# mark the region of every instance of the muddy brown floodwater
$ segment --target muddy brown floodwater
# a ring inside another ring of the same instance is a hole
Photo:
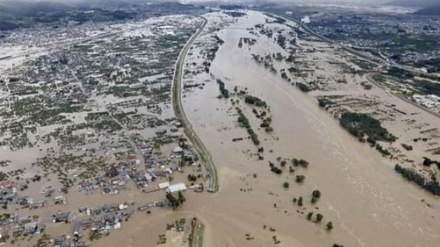
[[[302,92],[282,79],[255,63],[251,58],[252,53],[263,55],[283,51],[276,43],[262,35],[258,37],[249,34],[246,29],[265,22],[265,15],[257,12],[248,12],[247,16],[218,32],[218,36],[225,42],[220,48],[209,70],[214,77],[222,79],[231,92],[234,86],[247,87],[249,92],[267,102],[273,116],[274,133],[269,135],[262,130],[257,131],[265,153],[263,162],[247,154],[256,152],[256,147],[248,140],[232,142],[233,138],[247,136],[246,131],[236,125],[237,116],[229,100],[217,99],[219,92],[217,83],[206,73],[191,78],[192,83],[208,81],[203,89],[185,94],[183,105],[194,129],[211,152],[219,174],[220,188],[219,193],[199,195],[187,193],[187,203],[176,212],[160,212],[148,218],[138,216],[127,224],[126,229],[136,228],[113,234],[99,242],[96,247],[118,242],[127,246],[140,246],[157,238],[157,229],[155,223],[176,219],[184,215],[195,215],[206,224],[204,246],[211,247],[275,246],[274,238],[281,242],[276,246],[314,247],[329,246],[338,243],[347,246],[439,246],[440,212],[438,199],[406,181],[393,171],[395,162],[383,157],[376,151],[359,142],[340,127],[338,121],[325,111],[319,108],[315,98]],[[285,158],[303,158],[310,162],[309,168],[296,168],[295,175],[306,175],[306,181],[300,185],[284,172],[281,176],[270,172],[268,161],[275,161],[278,156]],[[251,37],[258,40],[251,50],[237,47],[240,37]],[[238,105],[250,119],[251,124],[256,130],[258,122],[253,116],[251,109],[241,101]],[[322,223],[316,224],[306,220],[306,214],[311,211],[324,215]],[[323,195],[316,205],[310,204],[311,192],[318,188]],[[296,206],[291,200],[303,196],[305,202],[303,207]],[[189,61],[197,61],[198,47],[193,47],[193,55],[188,56]],[[330,233],[324,227],[328,221],[333,221],[334,228]],[[218,14],[212,13],[205,16],[209,21],[218,20]],[[283,189],[281,184],[287,180],[290,184],[290,189]]]

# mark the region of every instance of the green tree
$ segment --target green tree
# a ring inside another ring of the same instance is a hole
[[[320,198],[321,196],[321,192],[319,190],[315,190],[312,192],[312,196],[315,198]]]
[[[186,165],[186,160],[184,155],[182,152],[180,159],[180,166],[183,167]]]
[[[166,196],[166,197],[170,204],[173,209],[175,209],[180,206],[180,201],[174,197],[171,193],[167,193]]]
[[[310,221],[311,220],[313,216],[313,212],[309,212],[307,215],[307,219]]]
[[[284,188],[287,189],[289,188],[289,183],[288,182],[284,182],[283,185]]]
[[[297,175],[295,181],[298,183],[303,183],[305,179],[305,176],[303,175]]]
[[[329,221],[326,226],[327,230],[330,231],[333,229],[333,223],[330,221]]]
[[[318,223],[322,221],[323,217],[323,215],[319,213],[316,215],[316,223]]]
[[[178,202],[179,200],[180,204],[183,204],[186,200],[186,199],[180,190],[178,193]]]
[[[197,180],[197,176],[196,176],[192,174],[188,174],[187,179],[192,182],[195,182]]]

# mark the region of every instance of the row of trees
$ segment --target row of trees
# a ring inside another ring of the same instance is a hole
[[[226,90],[225,84],[222,80],[218,79],[217,80],[217,84],[218,82],[220,92],[223,98],[227,98],[225,99],[229,98],[229,92],[227,88]]]
[[[249,120],[244,114],[240,108],[236,107],[236,109],[239,115],[238,120],[237,120],[240,125],[242,125],[242,127],[246,128],[247,131],[253,143],[258,146],[260,143],[258,136],[251,127]]]
[[[246,95],[245,98],[245,103],[257,106],[258,107],[265,107],[263,108],[267,107],[267,103],[266,102],[262,100],[257,97],[249,95]]]
[[[303,83],[298,83],[296,84],[299,89],[303,92],[310,92],[311,90],[309,86]]]
[[[409,168],[405,168],[397,164],[396,163],[395,170],[396,171],[409,180],[414,182],[421,187],[431,193],[435,195],[440,195],[440,185],[434,176],[429,181],[422,175],[418,173],[414,170]]]

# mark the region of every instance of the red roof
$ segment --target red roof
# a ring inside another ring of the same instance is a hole
[[[2,181],[2,185],[5,187],[9,188],[13,187],[14,183],[13,181],[7,180],[6,181]]]

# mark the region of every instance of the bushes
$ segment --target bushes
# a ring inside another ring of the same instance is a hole
[[[389,155],[391,154],[388,150],[383,148],[381,145],[377,144],[376,145],[376,150],[377,150],[384,155],[388,156]]]
[[[250,136],[253,143],[258,146],[260,143],[259,138],[258,140],[258,135],[254,133],[253,132]]]
[[[369,142],[373,147],[376,143],[376,139],[370,136],[367,138],[367,142]]]
[[[312,197],[316,198],[320,198],[321,196],[321,192],[318,190],[314,190],[312,193]]]
[[[436,161],[434,161],[426,157],[422,157],[424,158],[423,165],[426,166],[430,166],[432,164],[436,164],[439,169],[440,169],[440,162]]]
[[[308,161],[307,161],[303,159],[299,159],[299,160],[295,158],[293,160],[292,158],[292,163],[295,167],[300,166],[304,167],[304,168],[308,167],[309,164]]]
[[[281,175],[283,171],[279,168],[275,166],[272,162],[269,162],[270,168],[271,166],[271,171],[279,175],[280,173]]]
[[[307,218],[310,222],[313,216],[313,212],[309,212],[307,215]]]
[[[316,215],[316,217],[315,222],[318,223],[322,221],[323,217],[323,215],[319,213]]]
[[[271,171],[279,175],[282,174],[282,170],[279,168],[275,166],[272,166],[271,169]]]
[[[318,190],[314,190],[312,193],[311,203],[314,204],[316,203],[321,196],[321,192]]]
[[[318,101],[319,106],[322,107],[322,108],[327,106],[328,105],[334,104],[331,100],[323,98],[319,98]]]
[[[262,100],[257,97],[252,96],[248,95],[246,96],[245,97],[245,103],[257,106],[258,107],[267,107],[267,103],[266,102]]]
[[[298,183],[303,183],[305,179],[305,176],[303,175],[297,175],[295,181]]]
[[[188,174],[187,179],[192,182],[196,181],[197,180],[197,176],[196,176],[192,174]]]
[[[303,92],[310,92],[311,90],[306,84],[302,83],[298,83],[297,85],[299,89]]]
[[[261,128],[266,128],[270,126],[270,123],[269,123],[265,121],[263,121],[260,125]]]
[[[387,72],[390,76],[394,76],[403,79],[409,79],[414,78],[414,75],[412,73],[400,68],[395,67],[391,67]]]
[[[412,151],[413,149],[414,148],[410,145],[405,144],[401,144],[404,149],[408,151]]]
[[[331,231],[333,228],[333,224],[331,221],[327,223],[326,227],[328,231]]]

